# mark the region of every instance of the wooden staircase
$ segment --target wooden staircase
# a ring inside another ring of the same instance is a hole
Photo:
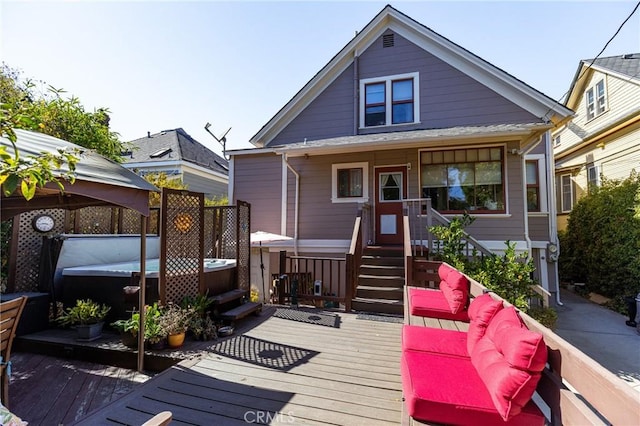
[[[352,309],[365,312],[393,314],[403,314],[403,295],[405,276],[403,251],[401,246],[369,246],[364,249],[358,277],[358,285],[355,296],[352,302]]]

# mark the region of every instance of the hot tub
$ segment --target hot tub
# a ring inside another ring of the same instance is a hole
[[[122,318],[127,318],[132,307],[125,303],[123,291],[124,287],[138,284],[132,280],[132,274],[140,272],[140,261],[135,261],[104,264],[69,267],[62,269],[62,300],[65,307],[74,306],[77,299],[85,299],[89,298],[99,303],[107,304],[112,308],[106,321],[110,322]],[[235,277],[236,261],[232,259],[214,259],[206,258],[204,262],[204,292],[208,292],[209,296],[217,295],[235,288]],[[158,287],[159,259],[155,258],[146,260],[146,303],[150,304],[160,299],[160,291]],[[189,261],[182,259],[178,261],[183,265]]]

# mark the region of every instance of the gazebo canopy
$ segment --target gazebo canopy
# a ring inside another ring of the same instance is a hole
[[[145,216],[149,216],[149,191],[160,191],[141,177],[117,163],[78,145],[44,134],[15,128],[18,149],[20,157],[37,156],[44,152],[57,154],[59,148],[76,148],[81,152],[79,160],[76,164],[75,174],[76,178],[73,184],[63,181],[64,191],[60,190],[57,184],[50,182],[42,188],[37,188],[35,196],[29,201],[25,200],[19,189],[10,196],[1,195],[0,206],[2,220],[8,219],[22,212],[39,209],[60,208],[71,210],[91,206],[119,206],[135,210]],[[8,139],[0,136],[0,143],[8,148],[8,153],[13,153],[13,146]],[[67,170],[64,164],[62,169],[53,173],[61,177]]]

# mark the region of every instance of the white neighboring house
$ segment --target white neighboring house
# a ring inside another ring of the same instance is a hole
[[[572,121],[552,133],[555,164],[555,171],[557,190],[558,229],[566,228],[567,218],[576,201],[587,192],[590,185],[599,185],[603,176],[609,179],[623,179],[628,177],[633,169],[640,172],[640,53],[622,55],[581,61],[570,88],[565,105],[577,112]]]
[[[147,136],[129,142],[131,150],[122,154],[123,166],[134,171],[140,175],[163,172],[170,178],[180,178],[190,191],[201,192],[208,198],[228,196],[229,170],[227,161],[194,139],[181,128],[171,130],[167,130],[154,134],[148,132]]]

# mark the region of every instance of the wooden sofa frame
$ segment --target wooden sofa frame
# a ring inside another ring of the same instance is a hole
[[[549,329],[543,326],[525,313],[520,312],[521,316],[529,329],[543,334],[548,350],[548,362],[537,388],[536,393],[544,403],[540,408],[547,416],[550,425],[617,425],[640,424],[640,395],[621,379]],[[411,267],[411,274],[418,269],[419,280],[406,282],[425,284],[427,282],[436,282],[439,278],[430,271],[437,271],[438,262],[428,262],[432,264],[414,269],[410,250],[405,250],[405,263]],[[468,277],[470,282],[470,293],[473,298],[489,291],[485,286]],[[408,303],[405,303],[405,324],[416,323],[410,314]],[[505,306],[511,305],[492,292],[492,297],[497,300],[502,300]],[[408,286],[405,286],[405,300],[408,301]]]

